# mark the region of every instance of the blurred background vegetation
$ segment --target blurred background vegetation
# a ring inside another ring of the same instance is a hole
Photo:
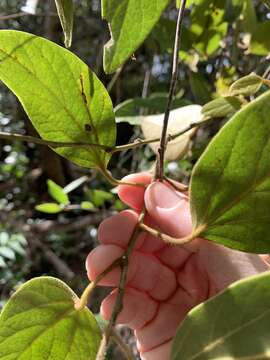
[[[2,306],[16,286],[32,277],[46,274],[58,277],[68,282],[79,294],[86,284],[85,259],[90,250],[97,245],[97,228],[102,219],[124,208],[114,191],[96,172],[78,167],[68,162],[46,147],[18,142],[11,143],[0,139],[0,298]],[[269,77],[270,29],[270,0],[189,0],[185,16],[181,53],[180,80],[177,86],[177,97],[174,108],[189,104],[204,104],[227,93],[230,83],[253,71],[262,76]],[[140,126],[131,124],[123,120],[139,124],[143,115],[163,112],[170,79],[171,59],[177,11],[173,0],[145,42],[128,62],[113,77],[104,74],[102,65],[103,45],[110,39],[107,25],[100,17],[100,0],[75,0],[75,20],[72,50],[92,68],[107,87],[113,100],[117,115],[121,120],[118,125],[118,144],[124,144],[141,136]],[[63,35],[53,0],[39,1],[34,15],[23,12],[26,0],[0,0],[0,28],[21,30],[45,37],[62,45]],[[166,166],[167,175],[187,184],[192,167],[211,138],[220,127],[221,122],[217,121],[197,131],[187,152],[183,158],[168,162]],[[0,131],[13,132],[38,136],[16,98],[0,83]],[[115,177],[119,178],[132,172],[147,170],[153,166],[154,156],[150,148],[146,147],[135,151],[128,151],[113,157],[110,166]],[[49,202],[61,204],[49,207],[43,212],[37,210],[36,205]],[[93,309],[98,312],[98,303],[104,292],[100,291],[93,300]],[[69,205],[62,208],[63,192],[68,192]]]

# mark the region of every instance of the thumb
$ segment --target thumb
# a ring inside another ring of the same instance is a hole
[[[155,182],[149,185],[145,193],[145,205],[149,214],[161,231],[173,237],[183,237],[191,233],[192,228],[190,210],[187,196],[178,192],[162,182]]]

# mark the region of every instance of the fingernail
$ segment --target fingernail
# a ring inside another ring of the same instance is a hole
[[[147,195],[148,195],[151,202],[157,207],[165,209],[169,209],[173,208],[177,205],[183,200],[186,198],[174,190],[170,188],[166,185],[160,182],[157,182],[150,185],[147,190]]]

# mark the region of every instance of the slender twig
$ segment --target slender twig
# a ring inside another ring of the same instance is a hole
[[[109,342],[112,334],[112,331],[116,323],[118,316],[122,309],[123,305],[123,300],[127,279],[128,269],[130,257],[134,248],[136,241],[138,237],[141,232],[141,228],[140,227],[144,220],[145,214],[146,212],[144,208],[139,216],[138,221],[134,229],[129,242],[128,246],[122,257],[122,262],[120,278],[117,295],[115,303],[109,323],[105,330],[98,354],[96,358],[98,360],[104,360]]]
[[[113,153],[127,150],[132,149],[139,147],[143,145],[149,144],[160,141],[161,137],[157,137],[149,139],[146,140],[138,139],[132,143],[127,144],[123,145],[117,146],[110,151],[110,153]],[[173,134],[169,134],[167,138],[168,143],[169,142],[184,134],[190,130],[196,127],[200,127],[207,123],[208,123],[214,120],[214,118],[207,118],[202,121],[197,123],[195,122],[190,124],[185,128],[180,131]]]
[[[107,86],[107,91],[110,93],[114,85],[118,79],[122,71],[123,67],[123,66],[119,68],[115,73]]]
[[[115,342],[123,354],[125,356],[126,360],[135,360],[135,358],[130,348],[122,339],[117,333],[113,328],[113,330],[111,336],[112,341]]]
[[[5,20],[14,19],[27,16],[32,16],[39,17],[37,16],[44,17],[50,16],[54,17],[59,16],[55,13],[41,13],[33,14],[24,12],[20,12],[18,13],[7,15],[0,15],[0,21]]]
[[[99,283],[107,274],[120,265],[121,265],[122,261],[122,257],[121,257],[117,259],[110,265],[100,274],[98,275],[94,281],[90,282],[86,288],[85,289],[80,299],[76,299],[74,306],[77,311],[79,311],[83,309],[87,306],[90,297],[92,293],[95,288]]]
[[[53,148],[70,147],[92,147],[99,148],[107,152],[111,152],[112,148],[108,146],[99,144],[86,143],[82,142],[75,143],[69,142],[62,142],[50,141],[35,137],[13,133],[0,132],[0,139],[13,140],[17,141],[16,140],[27,142],[31,142],[36,144],[48,146]]]
[[[155,179],[163,180],[164,166],[164,157],[166,149],[167,141],[167,133],[169,117],[173,99],[175,91],[178,78],[178,70],[179,54],[182,24],[184,16],[184,12],[186,3],[186,0],[182,0],[179,9],[176,28],[175,40],[173,56],[172,71],[171,79],[168,98],[164,115],[163,127],[161,136],[156,169],[155,174]]]
[[[146,187],[146,185],[142,183],[132,182],[128,182],[116,179],[116,177],[115,179],[107,168],[101,166],[99,169],[99,170],[101,173],[110,184],[114,186],[123,185],[133,186]]]
[[[82,142],[80,143],[64,142],[48,141],[40,138],[24,135],[14,133],[0,132],[0,139],[3,139],[13,141],[18,141],[29,142],[34,143],[39,145],[48,146],[54,148],[60,148],[69,147],[80,148],[84,147],[89,148],[98,148],[105,151],[109,154],[114,154],[114,153],[128,150],[133,149],[145,145],[160,141],[160,137],[151,138],[146,140],[138,139],[132,143],[127,144],[118,146],[108,146],[100,144],[92,143],[86,143]],[[167,142],[169,142],[182,135],[192,129],[196,127],[200,127],[209,122],[213,121],[213,118],[209,118],[197,123],[192,123],[182,130],[174,134],[169,134]],[[116,183],[112,185],[117,185]]]
[[[205,230],[206,226],[207,225],[202,225],[193,230],[190,234],[182,238],[175,238],[165,234],[158,230],[152,228],[146,225],[141,223],[140,225],[140,229],[158,238],[159,238],[165,242],[176,245],[183,245],[190,242],[197,237]]]
[[[268,79],[268,78],[270,74],[270,64],[265,71],[262,77],[266,79]]]

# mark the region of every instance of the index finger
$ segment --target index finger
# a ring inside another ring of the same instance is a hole
[[[145,188],[141,187],[142,186],[126,185],[120,185],[118,188],[118,195],[121,200],[126,204],[137,211],[141,211],[142,208],[144,204],[144,198]],[[123,178],[122,181],[130,182],[135,183],[145,184],[146,186],[150,184],[152,180],[152,176],[150,173],[146,172],[142,172],[142,173],[131,174]]]

